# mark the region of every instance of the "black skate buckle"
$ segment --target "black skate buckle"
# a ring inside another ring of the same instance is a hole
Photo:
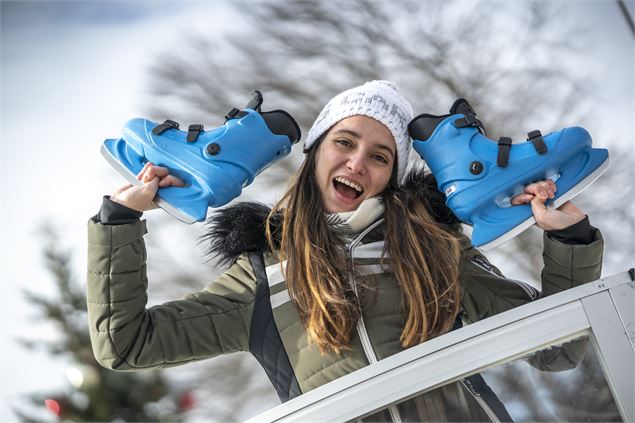
[[[200,134],[200,133],[204,131],[204,126],[201,124],[190,124],[188,128],[187,138],[187,142],[195,142]]]
[[[528,133],[528,140],[532,143],[538,154],[542,155],[547,152],[547,147],[542,136],[541,132],[538,130],[533,130]]]
[[[236,108],[232,108],[225,116],[225,122],[229,121],[229,120],[237,118],[240,118],[247,115],[247,112],[242,111]]]
[[[498,148],[497,165],[500,167],[507,167],[508,165],[509,156],[512,144],[512,139],[509,137],[500,137],[498,141]]]
[[[153,127],[152,133],[155,135],[159,135],[163,132],[168,129],[179,129],[179,123],[168,119],[163,122],[164,123],[157,125],[154,129]]]
[[[225,116],[225,120],[227,121],[235,118],[236,116],[240,111],[240,110],[236,108],[232,108]]]
[[[263,96],[259,90],[255,90],[252,95],[249,101],[245,107],[245,109],[252,109],[260,113],[261,111],[260,107],[263,101]],[[225,122],[232,119],[237,118],[241,118],[249,114],[236,108],[232,108],[225,116]]]
[[[467,114],[462,118],[456,119],[454,122],[454,124],[457,128],[474,127],[478,128],[481,133],[485,135],[485,130],[484,126],[480,120],[475,117],[475,115]]]

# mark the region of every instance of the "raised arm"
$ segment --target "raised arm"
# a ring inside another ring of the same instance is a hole
[[[242,255],[234,265],[214,282],[202,290],[175,301],[147,308],[147,293],[146,251],[143,237],[146,232],[145,221],[140,220],[142,212],[155,207],[152,202],[158,188],[166,186],[182,186],[182,181],[168,174],[168,170],[148,163],[137,177],[144,184],[137,186],[127,185],[104,198],[100,212],[88,222],[88,277],[87,298],[91,340],[96,359],[106,367],[121,370],[171,366],[230,352],[248,349],[250,321],[255,291],[255,276],[248,258]]]
[[[88,227],[88,282],[87,299],[91,341],[96,358],[103,366],[118,370],[132,370],[153,367],[164,367],[185,363],[235,351],[247,350],[249,343],[249,330],[255,291],[255,277],[248,258],[242,255],[235,264],[214,282],[199,292],[193,293],[179,300],[147,308],[146,252],[143,237],[145,231],[145,222],[117,225],[107,225],[91,220]]]
[[[538,298],[547,296],[600,278],[603,248],[603,241],[600,231],[590,225],[587,216],[571,202],[567,202],[557,209],[546,207],[545,203],[555,195],[555,184],[548,180],[526,186],[525,193],[513,198],[512,204],[530,203],[538,226],[545,230],[543,255],[544,265],[541,276],[542,292],[538,293],[534,288],[523,282],[508,279],[479,251],[473,248],[466,248],[461,259],[461,272],[460,281],[462,286],[464,317],[468,322],[473,322],[510,309]]]

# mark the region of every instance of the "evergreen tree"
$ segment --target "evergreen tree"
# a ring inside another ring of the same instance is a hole
[[[60,239],[51,227],[45,227],[43,256],[56,288],[55,298],[25,290],[26,299],[37,309],[37,317],[46,319],[56,327],[57,336],[54,341],[23,339],[21,344],[30,349],[42,349],[51,355],[68,359],[72,362],[67,371],[67,387],[55,392],[29,394],[28,401],[39,410],[29,407],[14,411],[22,421],[29,422],[41,421],[41,408],[45,407],[63,421],[183,421],[186,413],[193,405],[193,395],[187,391],[176,391],[160,371],[125,373],[105,369],[95,361],[90,342],[85,292],[74,279],[71,268],[71,251],[60,246]]]

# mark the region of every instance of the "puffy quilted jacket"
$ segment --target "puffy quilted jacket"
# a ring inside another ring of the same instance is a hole
[[[290,301],[280,264],[272,252],[254,251],[241,253],[225,273],[204,288],[181,299],[147,308],[146,252],[143,237],[146,232],[145,221],[121,225],[106,225],[90,220],[88,226],[88,302],[91,336],[95,356],[102,365],[117,370],[130,370],[178,365],[236,351],[251,351],[264,367],[283,402],[402,350],[399,340],[404,322],[400,289],[380,260],[383,247],[383,221],[377,221],[348,244],[352,264],[359,273],[358,286],[368,286],[373,295],[362,295],[362,317],[352,341],[352,349],[343,353],[322,355],[314,345],[310,345],[296,309]],[[465,247],[460,260],[460,282],[462,290],[462,316],[464,321],[474,322],[536,299],[540,295],[530,285],[505,278],[477,249]],[[588,245],[568,245],[544,236],[543,296],[597,279],[600,275],[602,246],[601,233],[595,229],[593,242]]]
[[[87,296],[91,339],[96,359],[106,367],[121,371],[178,365],[236,351],[250,351],[261,363],[283,402],[402,350],[399,340],[404,323],[401,291],[388,269],[381,262],[383,243],[383,222],[378,220],[348,243],[349,256],[358,276],[351,281],[359,290],[368,289],[361,297],[362,316],[351,342],[352,348],[339,354],[321,354],[315,345],[310,345],[298,314],[289,297],[282,270],[274,252],[268,251],[263,234],[263,222],[269,210],[255,204],[243,203],[215,213],[216,228],[210,234],[215,252],[231,265],[220,277],[199,291],[168,303],[147,307],[146,251],[143,237],[146,232],[145,220],[129,224],[105,225],[93,218],[88,222],[88,279]],[[541,295],[527,283],[507,279],[477,250],[465,244],[460,260],[460,283],[462,291],[462,320],[468,323],[477,321],[537,299]],[[488,388],[476,377],[437,389],[426,395],[426,406],[402,404],[398,411],[392,406],[388,419],[397,412],[417,420],[460,420],[481,421],[505,418],[504,408],[496,410],[496,398],[488,405],[478,401]],[[600,275],[603,243],[599,230],[593,229],[592,242],[585,245],[567,245],[548,236],[544,237],[542,297],[597,279]],[[436,189],[433,181],[412,179],[412,189],[422,196],[434,218],[442,224],[457,224],[456,220],[443,203],[443,196]],[[551,370],[572,364],[569,359],[561,363],[551,357],[548,364],[536,360],[538,366]]]

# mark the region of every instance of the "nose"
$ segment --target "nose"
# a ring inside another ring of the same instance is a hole
[[[364,174],[366,166],[365,157],[361,154],[351,154],[348,159],[347,164],[347,168],[353,173],[360,174]]]

